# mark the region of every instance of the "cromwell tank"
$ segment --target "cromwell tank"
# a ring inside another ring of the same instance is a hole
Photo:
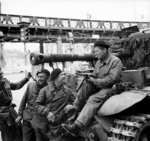
[[[113,95],[106,100],[101,107],[91,123],[85,130],[80,133],[81,136],[83,136],[85,141],[150,141],[150,68],[149,70],[150,64],[149,62],[150,58],[150,36],[148,35],[146,36],[139,36],[131,37],[121,40],[117,48],[112,46],[111,50],[118,56],[120,57],[124,65],[125,69],[122,73],[122,83],[123,91],[114,95]],[[31,64],[34,65],[46,63],[60,62],[69,61],[90,61],[94,62],[96,60],[90,55],[85,55],[81,56],[77,55],[60,55],[58,54],[52,55],[36,54],[32,53],[30,57]],[[128,87],[130,83],[133,87]]]

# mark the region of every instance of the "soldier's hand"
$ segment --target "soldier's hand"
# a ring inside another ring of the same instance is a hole
[[[32,76],[30,72],[28,72],[26,76],[28,80],[29,79],[32,77]]]
[[[88,77],[87,81],[91,83],[93,83],[95,79],[92,77]]]
[[[55,118],[54,114],[51,112],[49,112],[47,116],[48,121],[50,122],[54,122]]]
[[[20,116],[18,116],[15,121],[18,125],[21,125],[22,117]]]
[[[76,110],[75,106],[71,105],[67,105],[64,110],[67,112],[65,113],[69,113],[73,111],[77,111]]]

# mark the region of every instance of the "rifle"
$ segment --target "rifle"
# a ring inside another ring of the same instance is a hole
[[[90,77],[94,78],[98,78],[90,73],[76,73],[76,75],[84,76],[83,77],[83,78],[79,84],[76,89],[76,91],[78,91],[82,85],[84,81]]]

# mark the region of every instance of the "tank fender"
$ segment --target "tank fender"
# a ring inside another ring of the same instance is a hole
[[[104,103],[100,109],[99,108],[98,115],[100,116],[104,116],[113,115],[119,113],[124,110],[143,100],[149,93],[150,95],[150,91],[146,90],[136,89],[132,90],[123,92],[120,94],[119,95],[115,95],[111,97],[105,102]]]
[[[116,117],[114,116],[103,116],[95,115],[94,117],[98,124],[99,123],[108,133],[110,128],[111,127],[112,127],[114,123],[114,121]]]

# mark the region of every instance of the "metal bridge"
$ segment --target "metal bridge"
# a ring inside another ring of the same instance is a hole
[[[20,28],[18,25],[19,22],[28,22],[31,24],[28,28],[28,32],[29,32],[27,40],[24,42],[55,42],[59,39],[61,38],[62,42],[67,42],[71,40],[75,42],[79,42],[83,43],[89,41],[87,42],[91,42],[94,40],[93,35],[98,35],[100,39],[104,39],[117,38],[121,36],[121,29],[136,25],[141,29],[150,27],[150,22],[140,22],[120,21],[106,21],[96,20],[76,19],[57,18],[47,17],[36,17],[30,16],[18,15],[0,14],[0,29],[1,33],[0,38],[0,42],[21,42],[20,39]]]

